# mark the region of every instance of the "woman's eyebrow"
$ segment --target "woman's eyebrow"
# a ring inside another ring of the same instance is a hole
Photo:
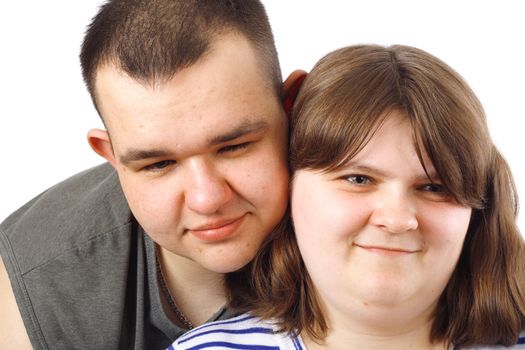
[[[346,169],[348,170],[370,174],[383,177],[388,177],[392,175],[389,172],[374,166],[369,165],[351,161],[343,165],[342,169]],[[422,168],[421,172],[413,177],[417,181],[441,181],[441,179],[434,168],[433,168],[428,168],[426,173]]]
[[[383,170],[373,166],[363,164],[358,162],[350,161],[343,166],[342,169],[348,169],[354,171],[363,172],[365,173],[377,175],[385,177],[389,175],[388,174],[387,172]]]

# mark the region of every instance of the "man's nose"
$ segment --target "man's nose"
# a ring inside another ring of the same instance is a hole
[[[392,190],[390,191],[386,191],[378,195],[375,201],[375,206],[370,218],[371,223],[386,230],[391,233],[397,234],[418,229],[418,222],[415,204],[414,203],[410,195],[401,191]]]
[[[190,209],[201,214],[206,215],[214,214],[223,206],[231,200],[233,192],[224,175],[211,164],[204,160],[197,160],[189,163],[187,168],[189,169],[185,175],[188,177],[185,182],[185,203]]]

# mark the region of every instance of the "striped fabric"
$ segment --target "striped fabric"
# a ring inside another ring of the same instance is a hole
[[[219,321],[205,324],[186,333],[175,341],[167,350],[197,350],[201,349],[210,350],[223,350],[227,349],[250,350],[308,350],[299,336],[293,336],[283,333],[277,333],[276,328],[271,321],[265,321],[247,314],[245,314],[223,321]],[[516,345],[510,347],[496,346],[479,346],[464,348],[455,347],[454,350],[493,350],[497,349],[520,350],[525,350],[525,333],[522,333]]]
[[[454,349],[469,350],[494,350],[498,349],[505,350],[525,350],[525,332],[522,332],[520,335],[518,340],[516,344],[512,346],[508,347],[500,346],[483,346],[483,345],[471,347],[465,347],[461,348],[457,347]]]
[[[208,350],[217,349],[275,350],[304,350],[306,349],[300,337],[291,337],[286,334],[276,332],[276,329],[270,321],[264,321],[249,315],[245,314],[228,320],[209,323],[201,326],[190,331],[179,338],[167,350],[193,350],[204,349]]]

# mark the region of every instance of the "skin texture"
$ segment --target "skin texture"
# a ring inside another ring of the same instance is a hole
[[[32,349],[29,339],[25,330],[21,316],[17,306],[16,302],[6,270],[3,261],[0,256],[0,299],[1,303],[0,310],[0,348],[5,349],[17,349],[21,350]]]
[[[401,112],[393,112],[369,144],[341,169],[326,173],[310,170],[299,170],[295,174],[292,186],[292,212],[299,248],[323,305],[331,328],[326,341],[327,348],[360,348],[373,349],[440,348],[442,344],[428,344],[430,316],[458,260],[467,230],[472,209],[458,205],[439,185],[439,180],[431,163],[424,154],[425,163],[434,184],[427,177],[415,151],[409,122]],[[317,348],[317,344],[310,342],[311,348]]]
[[[240,35],[226,34],[216,41],[210,52],[194,65],[177,73],[169,81],[150,84],[135,81],[111,64],[104,65],[97,74],[96,83],[97,102],[109,132],[94,129],[87,135],[92,148],[110,162],[116,170],[131,209],[140,224],[161,249],[161,261],[172,293],[185,312],[198,323],[205,321],[225,300],[221,286],[222,274],[239,269],[251,260],[262,242],[286,211],[288,197],[287,142],[287,119],[279,99],[271,88],[249,42]],[[182,283],[190,288],[179,289]]]

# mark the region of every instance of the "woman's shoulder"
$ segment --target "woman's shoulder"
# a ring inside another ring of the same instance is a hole
[[[176,350],[180,349],[199,348],[205,346],[238,346],[236,348],[257,348],[263,346],[268,349],[297,349],[297,345],[301,341],[294,337],[290,337],[286,334],[276,332],[277,328],[273,322],[268,320],[263,320],[248,314],[243,314],[236,317],[226,320],[208,323],[198,327],[186,333],[175,341],[168,349]]]
[[[482,345],[478,346],[466,347],[457,348],[457,349],[466,350],[493,350],[497,349],[518,350],[525,350],[525,331],[523,331],[519,336],[518,340],[517,340],[516,344],[512,345],[508,347],[500,345]]]

